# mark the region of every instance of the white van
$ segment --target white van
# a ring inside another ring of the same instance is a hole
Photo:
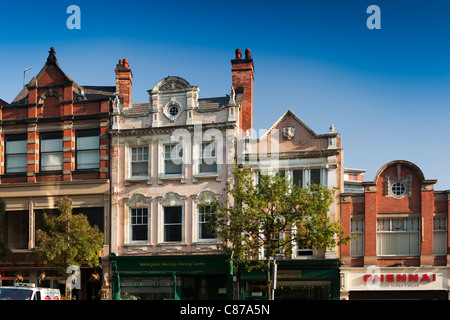
[[[34,284],[25,284],[17,284],[14,286],[8,286],[0,287],[0,300],[60,300],[61,298],[60,290],[58,289],[43,288],[37,287],[36,288]]]

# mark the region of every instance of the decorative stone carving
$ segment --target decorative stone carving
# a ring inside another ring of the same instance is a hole
[[[282,128],[282,133],[284,137],[288,140],[292,140],[295,134],[295,127],[284,127],[286,128]]]
[[[44,93],[39,96],[39,104],[43,104],[46,99],[50,96],[54,96],[58,98],[59,102],[62,102],[63,100],[62,94],[57,91],[54,91],[53,88],[51,88],[46,92]]]
[[[398,198],[409,197],[412,195],[412,177],[413,176],[410,175],[406,176],[398,176],[396,177],[386,176],[385,181],[385,195],[388,197]],[[399,183],[403,184],[405,189],[403,194],[399,195],[394,194],[392,190],[392,185],[395,183]]]
[[[169,91],[174,90],[185,89],[186,87],[186,86],[183,82],[176,80],[169,80],[169,81],[160,86],[159,90],[162,91]]]

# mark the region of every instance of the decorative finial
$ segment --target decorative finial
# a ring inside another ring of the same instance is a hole
[[[329,129],[330,130],[329,133],[335,133],[335,128],[333,124],[332,123]]]
[[[57,61],[55,49],[54,47],[51,47],[49,53],[49,55],[47,59],[47,63],[51,63],[53,64],[57,63]]]

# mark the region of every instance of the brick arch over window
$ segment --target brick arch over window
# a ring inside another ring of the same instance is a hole
[[[388,168],[392,166],[395,166],[399,164],[402,166],[406,166],[411,168],[418,176],[420,180],[420,181],[424,181],[425,177],[421,169],[416,165],[411,162],[404,160],[397,160],[389,162],[380,168],[375,176],[374,182],[377,183],[379,178],[384,171]]]
[[[40,95],[39,100],[39,104],[43,104],[47,98],[47,97],[52,96],[57,97],[60,103],[61,101],[62,103],[63,99],[62,95],[60,92],[56,91],[52,90],[54,89],[49,89],[48,91]]]

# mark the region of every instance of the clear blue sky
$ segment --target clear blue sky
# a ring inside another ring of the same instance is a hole
[[[1,63],[0,98],[10,102],[22,88],[24,68],[34,67],[27,75],[27,81],[43,67],[50,47],[54,45],[61,68],[80,85],[114,85],[114,68],[119,59],[128,58],[133,72],[133,102],[148,102],[147,90],[168,75],[180,76],[201,88],[200,97],[213,97],[226,95],[231,85],[231,63],[236,48],[251,48],[255,66],[254,121],[256,129],[267,129],[288,107],[318,133],[326,133],[331,123],[343,137],[346,167],[367,169],[366,180],[372,180],[378,169],[387,162],[399,159],[411,161],[421,168],[427,179],[438,179],[436,190],[450,190],[450,137],[449,132],[450,106],[450,1],[425,0],[407,1],[398,0],[382,1],[375,0],[245,1],[27,1],[1,3],[0,58]],[[366,27],[367,7],[374,4],[381,8],[381,30],[370,30]],[[66,8],[73,3],[81,8],[81,30],[68,30]]]

